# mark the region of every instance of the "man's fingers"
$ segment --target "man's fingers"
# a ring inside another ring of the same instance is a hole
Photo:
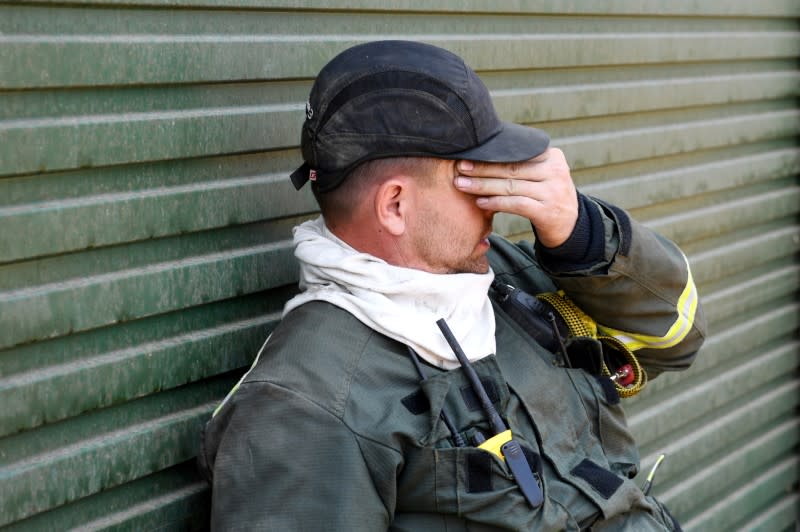
[[[527,195],[533,193],[533,188],[528,186],[530,183],[526,181],[510,178],[499,178],[495,177],[487,178],[459,176],[454,179],[455,187],[464,192],[477,195],[495,196],[496,195],[510,196],[519,195]]]
[[[457,166],[459,173],[464,176],[503,179],[514,179],[537,180],[547,177],[532,170],[533,160],[517,163],[486,163],[470,161],[460,161]]]
[[[574,227],[578,216],[577,195],[564,154],[558,148],[550,148],[539,156],[528,161],[516,163],[484,163],[473,161],[458,161],[457,167],[459,175],[455,176],[453,183],[458,190],[476,196],[476,205],[488,211],[516,214],[529,219],[536,229],[538,238],[544,246],[555,247],[566,241]]]
[[[537,164],[543,162],[552,155],[551,150],[556,150],[551,148],[538,156],[526,161],[506,163],[495,163],[463,160],[457,162],[457,169],[462,175],[474,177],[485,177],[504,178],[534,180],[544,179],[546,175],[539,175],[535,170]]]
[[[476,200],[477,205],[484,209],[489,211],[510,213],[526,217],[534,216],[537,211],[541,209],[539,202],[528,197],[516,196],[491,196],[487,197],[481,197]]]

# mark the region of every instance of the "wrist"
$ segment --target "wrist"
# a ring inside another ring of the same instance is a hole
[[[572,232],[564,242],[557,246],[549,247],[543,242],[537,240],[536,247],[539,258],[550,269],[557,271],[567,271],[591,265],[603,260],[604,254],[604,228],[600,212],[597,206],[585,196],[578,191],[578,217]]]

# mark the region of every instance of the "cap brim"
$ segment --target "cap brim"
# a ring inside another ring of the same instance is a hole
[[[479,146],[460,152],[448,155],[448,157],[486,162],[518,162],[528,160],[541,154],[549,147],[550,137],[544,131],[506,121],[502,122],[503,127],[500,132]]]

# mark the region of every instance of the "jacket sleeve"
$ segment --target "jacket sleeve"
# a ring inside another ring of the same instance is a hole
[[[680,370],[689,367],[705,337],[706,325],[696,289],[686,257],[674,243],[632,219],[624,210],[604,202],[579,194],[580,214],[575,230],[566,243],[554,250],[524,242],[510,247],[497,240],[493,241],[493,268],[501,279],[513,280],[516,286],[530,292],[551,290],[555,287],[564,291],[579,307],[596,321],[600,332],[617,337],[631,349],[652,379],[663,371]],[[514,258],[519,252],[526,258]],[[546,283],[540,278],[546,275]]]
[[[212,485],[211,530],[333,530],[364,531],[387,530],[391,515],[377,491],[362,452],[362,443],[337,416],[302,396],[273,383],[246,382],[205,427],[200,460]]]
[[[537,247],[539,262],[554,281],[582,310],[594,318],[600,332],[617,337],[634,351],[651,379],[663,371],[686,369],[691,364],[706,334],[706,326],[698,294],[687,259],[677,245],[633,220],[624,210],[604,202],[581,196],[583,208],[591,213],[592,232],[602,244],[594,246],[597,251],[592,260],[581,263],[560,259],[557,255]]]

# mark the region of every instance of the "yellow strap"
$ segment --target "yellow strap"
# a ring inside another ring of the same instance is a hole
[[[629,398],[639,393],[644,387],[647,382],[647,375],[645,371],[641,366],[636,356],[621,342],[617,338],[609,336],[598,336],[598,340],[613,347],[624,356],[633,369],[634,379],[632,383],[627,386],[620,386],[615,381],[615,387],[622,398]],[[603,360],[602,367],[602,371],[604,375],[608,376],[612,375]]]
[[[502,454],[501,449],[503,445],[512,439],[512,434],[511,430],[507,430],[492,437],[477,447],[498,456],[501,460],[506,460]]]
[[[605,333],[606,329],[601,328],[596,322],[569,299],[562,290],[555,293],[544,293],[537,296],[551,305],[565,321],[573,337],[586,337],[595,339],[607,345],[620,352],[633,369],[634,380],[629,386],[622,386],[614,381],[614,386],[621,397],[626,398],[631,397],[639,393],[647,381],[646,373],[639,363],[636,357],[626,343],[613,335],[597,333],[600,331]],[[606,376],[611,376],[611,372],[606,365],[604,360],[601,360],[601,373]]]
[[[539,294],[537,297],[547,302],[556,309],[567,324],[573,336],[596,338],[598,332],[596,323],[567,297],[562,290],[555,293],[549,293]]]

